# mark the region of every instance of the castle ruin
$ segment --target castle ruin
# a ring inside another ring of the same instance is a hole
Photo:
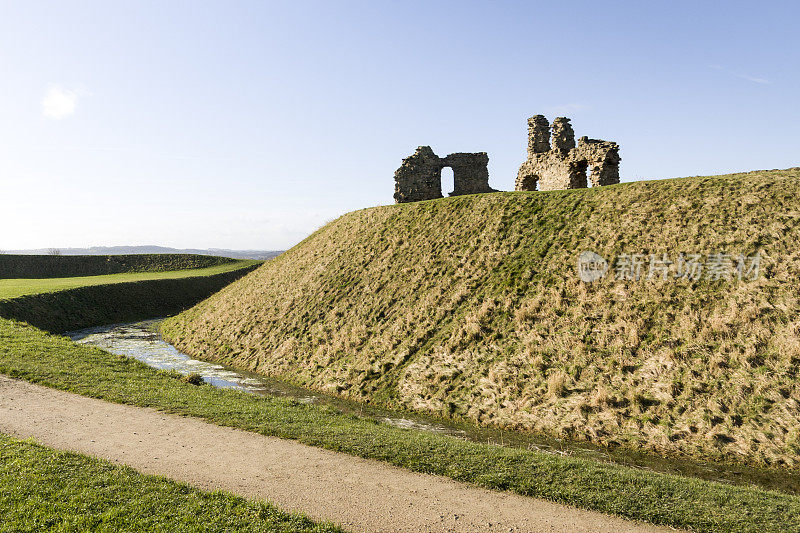
[[[619,146],[613,142],[582,137],[576,143],[573,129],[568,118],[560,117],[553,120],[552,127],[544,115],[536,115],[528,119],[528,157],[519,169],[514,190],[523,191],[570,189],[614,184],[619,183]],[[442,198],[442,168],[449,167],[453,170],[454,190],[449,196],[495,192],[489,185],[488,156],[486,152],[468,153],[454,153],[442,158],[438,157],[429,146],[420,146],[412,155],[404,158],[401,165],[395,173],[395,189],[394,198],[397,204]]]
[[[453,170],[454,191],[448,194],[451,196],[491,192],[496,192],[488,185],[488,156],[486,152],[470,153],[454,153],[442,158],[438,157],[429,146],[421,146],[410,156],[405,158],[395,174],[395,191],[394,196],[396,203],[412,202],[442,198],[442,168],[449,167]]]
[[[551,127],[544,115],[536,115],[528,119],[528,157],[519,170],[515,186],[516,191],[529,191],[538,190],[549,190],[583,188],[587,187],[587,170],[592,170],[588,178],[592,186],[606,185],[619,183],[619,146],[612,142],[581,137],[576,146],[574,132],[568,118],[562,117],[555,118]]]

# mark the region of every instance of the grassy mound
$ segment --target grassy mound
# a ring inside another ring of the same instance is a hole
[[[235,259],[191,254],[139,254],[87,256],[11,255],[4,254],[0,256],[0,279],[21,278],[34,279],[91,276],[141,272],[160,272],[211,267],[235,262]]]
[[[186,312],[165,322],[162,332],[184,351],[356,399],[607,444],[641,447],[664,453],[773,465],[800,467],[800,341],[800,251],[800,170],[788,170],[625,184],[595,189],[533,193],[497,193],[367,209],[348,214],[327,225],[289,251]],[[588,285],[577,278],[576,261],[582,250],[591,250],[609,259],[625,254],[680,254],[761,254],[760,275],[756,280],[718,279],[615,279],[614,268],[601,280]]]

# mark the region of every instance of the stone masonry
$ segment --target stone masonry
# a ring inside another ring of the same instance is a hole
[[[612,142],[581,137],[576,146],[574,132],[568,118],[560,117],[554,119],[551,127],[544,115],[536,115],[528,119],[528,158],[519,169],[515,189],[519,191],[529,191],[538,190],[549,190],[579,188],[587,187],[587,170],[591,171],[589,178],[592,186],[598,186],[619,183],[619,146]]]
[[[394,196],[396,203],[401,203],[442,198],[441,172],[443,168],[449,167],[453,170],[454,190],[449,196],[494,192],[488,183],[488,156],[486,152],[470,153],[454,153],[442,158],[438,157],[429,146],[421,146],[410,156],[405,158],[395,174],[395,191]]]

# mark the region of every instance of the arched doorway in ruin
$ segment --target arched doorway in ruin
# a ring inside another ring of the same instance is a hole
[[[530,191],[534,191],[538,190],[538,183],[540,179],[540,176],[533,174],[527,174],[517,183],[516,190]]]

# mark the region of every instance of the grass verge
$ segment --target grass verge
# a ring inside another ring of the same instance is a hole
[[[135,282],[150,280],[177,279],[195,277],[210,276],[234,271],[262,263],[261,261],[253,260],[241,260],[224,264],[203,268],[153,272],[141,272],[73,277],[33,279],[0,279],[0,300],[16,298],[27,295],[55,292],[81,287]]]
[[[266,503],[254,502],[223,492],[204,492],[165,478],[141,474],[132,469],[74,453],[53,450],[28,441],[22,441],[0,434],[0,532],[81,531],[263,531],[286,532],[339,532],[339,528],[325,524],[317,524],[300,514],[287,514]]]
[[[415,471],[436,474],[498,490],[505,490],[653,523],[692,528],[697,531],[734,532],[780,532],[800,530],[800,497],[760,489],[736,486],[643,471],[576,458],[555,456],[533,451],[486,445],[384,425],[284,398],[265,398],[204,386],[192,386],[135,360],[71,342],[16,321],[0,320],[0,373],[95,398],[203,418],[214,423],[301,442],[362,457],[376,459]]]

